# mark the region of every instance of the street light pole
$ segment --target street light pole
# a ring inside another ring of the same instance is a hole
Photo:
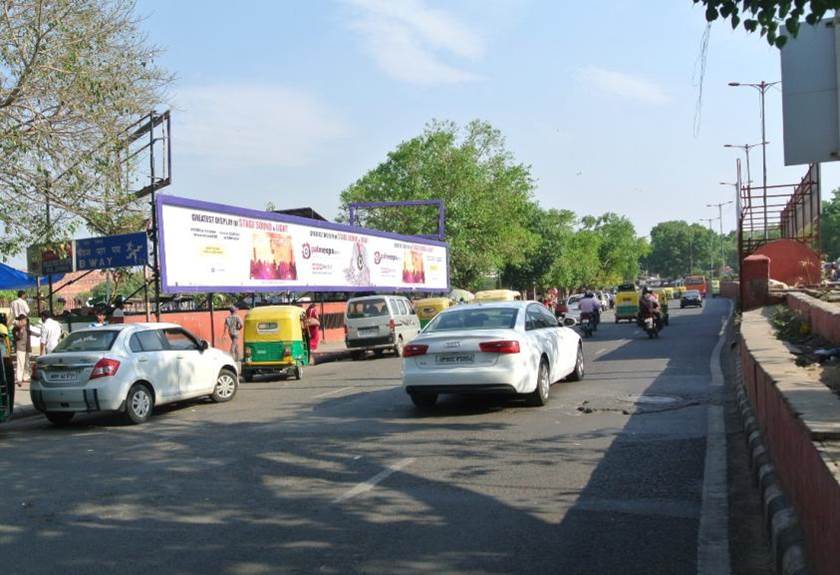
[[[724,243],[723,229],[722,218],[722,207],[733,203],[735,202],[731,201],[716,203],[718,204],[707,204],[707,207],[717,207],[719,211],[720,239],[721,270],[722,271],[725,266]]]
[[[746,86],[754,88],[758,90],[760,95],[761,121],[761,127],[763,175],[763,194],[764,216],[764,238],[766,242],[768,238],[767,190],[767,174],[766,147],[767,143],[766,138],[765,105],[765,95],[767,90],[772,86],[782,83],[778,81],[768,83],[762,80],[759,84],[749,83],[730,82],[729,85],[733,87]]]
[[[752,182],[751,178],[750,163],[750,150],[755,147],[768,144],[771,142],[764,142],[754,144],[735,145],[733,144],[724,144],[724,148],[734,148],[743,149],[745,152],[746,159],[747,181],[747,185],[750,186]]]
[[[710,278],[713,277],[714,264],[713,260],[714,256],[713,233],[712,222],[717,218],[701,218],[701,221],[707,221],[710,233]]]

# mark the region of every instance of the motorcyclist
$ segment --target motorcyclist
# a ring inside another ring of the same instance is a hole
[[[578,302],[578,306],[581,313],[581,319],[586,315],[592,318],[593,325],[597,327],[600,320],[601,303],[592,291],[587,291],[583,299]]]
[[[643,290],[639,300],[639,311],[640,319],[644,320],[652,316],[657,325],[660,325],[661,319],[661,307],[655,294],[646,286]]]

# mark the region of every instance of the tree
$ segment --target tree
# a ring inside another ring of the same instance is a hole
[[[504,267],[501,278],[503,285],[514,287],[523,291],[531,289],[534,285],[540,288],[553,286],[551,271],[555,261],[562,254],[572,249],[572,242],[575,231],[574,227],[577,221],[575,214],[569,210],[543,209],[533,204],[526,226],[536,239],[522,261],[516,264],[509,264]]]
[[[689,224],[684,221],[667,221],[656,225],[651,231],[650,254],[645,258],[644,263],[649,272],[672,278],[707,271],[713,259],[718,265],[720,262],[720,250],[719,235],[699,224]]]
[[[476,286],[482,277],[509,264],[516,265],[533,246],[535,239],[527,227],[528,218],[532,213],[532,191],[534,186],[529,166],[517,163],[506,149],[502,134],[486,122],[473,121],[462,129],[452,122],[431,122],[422,135],[402,143],[388,155],[386,160],[341,193],[342,208],[346,212],[349,202],[436,199],[444,200],[446,212],[446,234],[450,249],[450,274],[454,285],[470,288]],[[359,222],[366,227],[405,234],[431,234],[437,222],[436,213],[421,209],[366,210]]]
[[[143,218],[138,203],[123,186],[125,164],[120,161],[120,144],[125,128],[159,102],[170,77],[153,63],[158,51],[147,45],[133,14],[133,0],[0,0],[0,158],[0,221],[5,229],[0,237],[0,254],[15,254],[25,245],[68,237],[83,222],[89,229],[103,233],[137,229]],[[48,197],[53,210],[51,226],[47,226],[44,206]]]
[[[800,18],[805,17],[805,22],[813,26],[824,17],[827,11],[840,8],[840,1],[836,0],[692,0],[697,4],[701,4],[706,7],[705,15],[708,22],[716,21],[719,17],[729,21],[734,30],[742,23],[745,30],[752,32],[759,30],[761,35],[766,37],[768,43],[781,49],[786,43],[789,36],[796,37],[800,27]]]
[[[599,217],[586,216],[582,221],[584,228],[594,231],[599,240],[598,245],[598,260],[600,264],[600,273],[597,281],[597,285],[615,285],[624,281],[629,281],[635,279],[639,272],[639,262],[646,250],[646,242],[640,241],[636,234],[633,224],[626,217],[611,213],[607,213]]]
[[[820,220],[820,227],[821,249],[829,259],[834,260],[840,258],[840,188],[836,188],[832,193],[832,199],[828,201],[824,201],[822,207],[822,212]]]

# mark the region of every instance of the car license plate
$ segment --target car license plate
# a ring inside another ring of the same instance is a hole
[[[74,382],[78,380],[78,374],[75,370],[73,371],[47,372],[47,378],[50,382],[61,383]]]
[[[436,361],[439,364],[469,364],[474,363],[474,354],[470,353],[454,353],[452,354],[441,354],[437,356]]]
[[[378,327],[373,326],[375,327],[363,327],[358,330],[360,335],[365,335],[374,334],[378,332]]]

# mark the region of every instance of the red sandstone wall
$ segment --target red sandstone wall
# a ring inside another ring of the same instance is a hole
[[[787,293],[787,306],[807,319],[811,327],[811,331],[840,346],[840,306],[821,301],[806,294],[798,293]]]

